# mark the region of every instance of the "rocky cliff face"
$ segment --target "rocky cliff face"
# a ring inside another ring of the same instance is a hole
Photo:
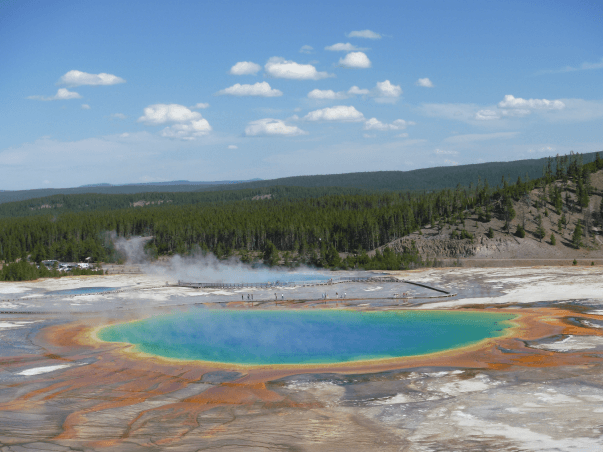
[[[437,238],[423,238],[420,236],[404,237],[388,244],[390,248],[397,252],[409,251],[412,247],[412,242],[415,241],[415,247],[423,258],[454,258],[504,256],[514,257],[514,255],[521,251],[522,243],[518,240],[511,236],[508,238],[496,238],[490,239],[483,237],[476,239],[472,241],[468,239],[461,240]]]

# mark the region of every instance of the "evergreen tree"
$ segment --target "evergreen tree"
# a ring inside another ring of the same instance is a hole
[[[572,237],[572,243],[575,248],[580,248],[582,245],[582,241],[581,243],[582,237],[582,227],[580,221],[578,221],[574,230]]]
[[[551,245],[555,246],[556,244],[556,238],[554,234],[552,233],[551,232],[550,241]]]
[[[540,214],[536,217],[535,221],[537,226],[536,229],[535,234],[539,239],[541,243],[543,238],[545,234],[545,230],[542,223],[542,217]]]
[[[520,238],[524,238],[525,236],[525,230],[521,224],[518,224],[517,227],[515,234],[516,236]]]

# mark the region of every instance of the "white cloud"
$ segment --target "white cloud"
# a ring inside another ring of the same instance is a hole
[[[518,135],[519,132],[494,132],[496,133],[476,134],[471,134],[457,135],[446,138],[443,142],[452,143],[463,143],[479,141],[483,141],[495,139],[508,139],[513,138]]]
[[[248,84],[236,84],[228,88],[222,90],[217,93],[219,95],[250,96],[273,97],[283,96],[283,94],[280,90],[271,88],[267,82],[258,82],[252,85]]]
[[[282,78],[302,80],[316,80],[333,76],[333,75],[326,72],[319,72],[312,64],[300,64],[293,61],[289,61],[279,57],[271,57],[265,66],[266,73],[271,76],[277,78]]]
[[[376,134],[370,134],[364,133],[363,136],[365,138],[375,138],[376,136]]]
[[[457,151],[449,150],[447,150],[435,149],[434,154],[439,155],[457,155],[458,153]]]
[[[364,130],[376,130],[380,131],[395,130],[401,130],[405,129],[409,125],[414,125],[415,123],[411,121],[410,122],[400,119],[394,121],[390,124],[384,123],[380,121],[375,118],[371,118],[365,122],[364,126]]]
[[[360,48],[350,43],[337,43],[335,44],[330,46],[326,46],[324,50],[333,51],[343,51],[347,52],[365,50],[367,49],[361,48]]]
[[[341,66],[349,68],[371,68],[371,63],[365,53],[361,52],[349,52],[344,58],[340,58],[339,63]]]
[[[426,87],[430,88],[434,86],[430,79],[428,78],[419,78],[416,83],[416,85],[422,87]]]
[[[402,138],[406,138],[410,135],[407,133],[402,133],[397,135],[395,136],[397,137]]]
[[[201,113],[191,111],[187,107],[177,104],[154,104],[144,109],[144,115],[139,118],[137,122],[143,122],[152,125],[157,125],[169,122],[183,122],[202,119]]]
[[[396,102],[399,97],[403,92],[399,85],[393,85],[388,79],[383,82],[377,82],[375,88],[371,92],[371,96],[374,97],[376,102],[385,103],[392,103]]]
[[[205,109],[209,107],[210,106],[209,103],[198,103],[193,106],[189,107],[191,109]]]
[[[498,106],[499,108],[520,109],[534,109],[557,110],[565,109],[565,104],[559,100],[535,99],[530,99],[516,98],[512,95],[505,95],[503,101],[499,102]]]
[[[207,120],[203,118],[200,113],[192,111],[186,107],[178,104],[154,104],[144,109],[144,115],[139,118],[137,122],[142,122],[148,125],[158,125],[172,122],[177,124],[164,128],[161,133],[162,137],[174,138],[178,138],[186,140],[191,140],[208,134],[212,129]]]
[[[81,109],[84,109],[87,110],[92,108],[87,104],[82,104],[81,107]]]
[[[308,93],[307,97],[313,99],[332,99],[330,100],[337,99],[345,99],[348,97],[345,92],[335,92],[332,90],[323,90],[315,89]]]
[[[305,45],[301,47],[299,51],[301,53],[307,54],[311,54],[313,52],[314,48],[308,45]]]
[[[60,88],[54,96],[47,97],[38,95],[30,96],[29,95],[28,99],[46,101],[61,100],[78,99],[83,97],[76,92],[72,92],[65,88]]]
[[[370,93],[371,92],[367,89],[361,89],[357,86],[353,86],[348,90],[348,94],[351,95],[366,95]]]
[[[189,123],[174,124],[174,125],[164,128],[161,133],[162,137],[173,138],[179,138],[185,140],[193,140],[198,137],[206,135],[211,132],[212,128],[206,119],[200,119],[198,120],[194,120]]]
[[[110,118],[115,119],[126,119],[126,115],[122,113],[114,113],[110,115]]]
[[[368,30],[354,31],[350,32],[345,36],[350,37],[364,38],[371,39],[381,39],[381,35],[377,33],[367,29]]]
[[[110,74],[105,73],[93,74],[88,73],[76,70],[71,70],[62,76],[57,83],[70,86],[90,85],[94,86],[107,85],[113,85],[127,82],[123,78]]]
[[[238,149],[238,146],[234,145],[228,145],[228,149],[234,150]]]
[[[306,134],[308,133],[295,126],[287,125],[284,121],[270,118],[266,118],[250,122],[245,129],[245,136],[294,136]]]
[[[244,61],[242,62],[238,62],[233,66],[232,66],[230,70],[230,74],[237,75],[256,75],[261,69],[260,65],[252,62]]]
[[[443,162],[446,163],[447,165],[454,166],[458,166],[459,163],[455,161],[447,159]]]
[[[483,109],[478,111],[475,115],[475,119],[478,120],[484,121],[495,120],[500,119],[500,115],[498,112],[491,110],[487,109]]]
[[[332,121],[355,122],[363,121],[364,117],[362,113],[357,110],[352,106],[337,106],[335,107],[325,108],[309,112],[304,118],[305,120],[312,121]]]

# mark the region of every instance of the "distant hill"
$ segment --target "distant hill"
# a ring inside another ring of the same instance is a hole
[[[514,183],[519,175],[523,180],[527,175],[531,180],[543,176],[543,168],[547,163],[548,157],[536,159],[529,159],[506,162],[494,162],[456,166],[436,167],[407,171],[385,171],[290,177],[237,184],[236,189],[254,189],[275,186],[322,187],[351,187],[369,190],[415,191],[439,190],[446,188],[454,188],[458,185],[467,186],[478,183],[478,179],[483,183],[486,178],[490,186],[500,185],[503,176],[510,182]],[[594,162],[597,152],[582,154],[583,164]],[[209,186],[198,190],[219,190],[232,189],[232,187]],[[553,157],[553,171],[555,168],[555,161]]]
[[[262,179],[252,179],[247,181],[224,181],[202,182],[177,181],[158,183],[127,184],[125,185],[114,185],[103,183],[71,188],[54,188],[11,191],[0,191],[0,204],[8,202],[13,202],[56,195],[85,194],[95,193],[96,194],[128,194],[152,192],[191,192],[199,190],[199,186],[218,187],[226,186],[231,187],[240,183],[252,183]]]
[[[289,177],[269,180],[233,181],[202,183],[183,181],[174,181],[178,184],[165,183],[133,184],[132,185],[83,187],[59,189],[43,189],[0,192],[0,203],[12,202],[61,194],[83,194],[87,193],[110,194],[127,194],[157,192],[181,192],[255,189],[278,186],[314,188],[321,187],[334,187],[353,188],[366,190],[425,191],[453,188],[458,185],[467,186],[478,183],[478,177],[483,182],[486,178],[491,186],[499,185],[503,176],[511,182],[515,182],[519,176],[534,179],[542,176],[544,167],[547,163],[547,157],[536,159],[529,159],[506,162],[494,162],[466,165],[427,168],[409,171],[384,171]],[[588,163],[595,160],[596,153],[582,154],[583,163]]]
[[[135,183],[125,184],[114,184],[104,183],[83,185],[77,188],[100,187],[113,187],[136,186],[162,186],[185,185],[202,185],[211,186],[227,184],[236,184],[248,182],[260,181],[263,179],[257,178],[247,180],[237,180],[215,181],[192,181],[184,180],[160,182]]]

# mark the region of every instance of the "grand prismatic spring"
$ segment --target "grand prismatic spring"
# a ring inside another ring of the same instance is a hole
[[[498,313],[425,311],[381,311],[365,312],[338,310],[245,311],[192,309],[188,312],[153,317],[148,319],[105,327],[97,333],[99,339],[110,342],[124,342],[136,345],[136,351],[168,358],[248,365],[311,364],[325,364],[415,356],[442,351],[473,344],[483,339],[502,335],[513,315]]]

